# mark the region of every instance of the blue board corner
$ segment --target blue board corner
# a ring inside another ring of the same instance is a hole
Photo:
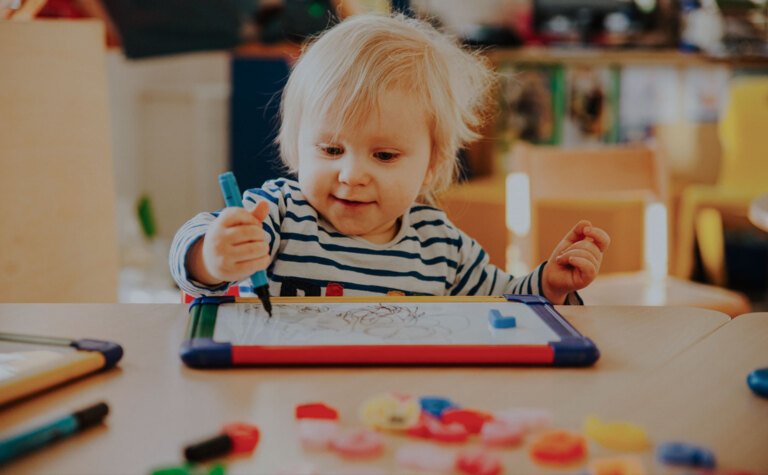
[[[104,367],[102,369],[106,370],[116,365],[121,359],[124,353],[123,349],[119,344],[109,341],[90,339],[85,338],[74,341],[69,345],[80,351],[88,351],[101,353],[105,359]]]
[[[600,351],[591,339],[583,337],[567,337],[555,342],[551,342],[550,345],[553,350],[554,356],[553,364],[556,366],[591,366],[600,358]]]
[[[230,343],[216,342],[210,338],[192,338],[183,342],[180,352],[180,356],[182,360],[187,366],[195,368],[224,368],[232,366],[232,346]]]

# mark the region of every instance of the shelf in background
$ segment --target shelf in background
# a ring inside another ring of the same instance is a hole
[[[700,66],[718,64],[726,64],[741,67],[755,66],[768,68],[768,57],[714,57],[699,53],[684,52],[674,49],[616,49],[549,47],[536,46],[513,49],[509,48],[488,49],[484,52],[491,60],[497,63],[507,61],[525,63],[591,64],[589,65],[616,64],[648,65],[659,66]]]

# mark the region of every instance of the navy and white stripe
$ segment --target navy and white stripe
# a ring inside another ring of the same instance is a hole
[[[442,210],[415,203],[403,217],[400,230],[393,240],[386,244],[374,244],[360,238],[339,233],[309,205],[295,181],[280,179],[266,182],[261,188],[245,191],[243,202],[246,209],[252,209],[259,200],[266,200],[271,208],[264,225],[273,261],[267,270],[273,295],[279,295],[281,283],[290,277],[324,287],[331,281],[344,287],[344,295],[383,295],[390,291],[400,291],[408,295],[498,295],[509,293],[542,295],[541,276],[543,264],[527,275],[515,278],[489,263],[489,258],[478,243],[453,225]],[[190,279],[186,272],[185,261],[188,250],[205,232],[218,213],[200,213],[180,228],[173,241],[169,258],[172,275],[182,290],[193,295],[216,295],[224,293],[233,282],[214,288],[207,287]],[[568,303],[582,303],[575,293],[568,296]]]

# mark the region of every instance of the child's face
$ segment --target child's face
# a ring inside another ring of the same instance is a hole
[[[398,232],[398,220],[413,203],[430,176],[431,139],[427,115],[408,94],[397,91],[385,93],[378,111],[372,111],[364,121],[340,131],[334,141],[334,131],[325,126],[330,122],[324,117],[302,120],[298,148],[299,159],[298,168],[299,183],[310,204],[341,233],[358,236],[375,243],[389,242]]]

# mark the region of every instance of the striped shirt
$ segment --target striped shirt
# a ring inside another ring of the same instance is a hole
[[[358,237],[341,234],[307,202],[296,181],[279,179],[266,182],[261,188],[245,191],[243,201],[246,209],[252,209],[259,200],[266,200],[270,206],[269,214],[263,223],[271,255],[271,263],[267,270],[271,295],[292,296],[340,296],[417,295],[443,296],[448,295],[501,295],[506,293],[543,295],[541,283],[543,263],[528,275],[515,278],[490,264],[488,256],[478,243],[453,225],[440,209],[416,203],[402,216],[399,232],[388,244],[375,244]],[[189,278],[185,266],[186,255],[191,246],[203,236],[218,212],[199,213],[179,229],[172,243],[169,262],[173,277],[182,290],[193,295],[222,295],[235,282],[228,282],[216,287],[208,287]],[[581,304],[581,298],[572,292],[565,301],[570,304]],[[246,282],[240,289],[251,289]]]

